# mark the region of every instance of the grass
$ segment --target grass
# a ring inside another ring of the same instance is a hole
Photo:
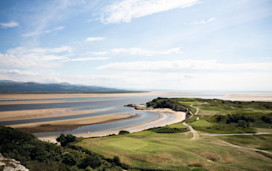
[[[189,131],[188,127],[187,127],[181,123],[175,123],[177,124],[168,125],[163,127],[159,127],[147,129],[150,131],[158,133],[181,133]]]
[[[272,156],[268,154],[260,152],[256,152],[238,148],[227,145],[224,141],[234,144],[247,147],[272,151],[272,135],[244,136],[210,137],[201,134],[199,139],[195,140],[191,140],[193,134],[175,133],[168,134],[166,133],[158,133],[153,129],[131,134],[113,136],[98,138],[93,138],[85,139],[77,144],[78,145],[103,155],[110,158],[114,156],[119,156],[121,161],[135,168],[142,169],[182,170],[272,170]],[[213,133],[237,133],[261,131],[264,132],[272,132],[271,123],[265,123],[261,118],[261,116],[271,117],[272,113],[272,103],[264,102],[236,102],[211,99],[177,98],[178,102],[189,107],[194,114],[197,106],[200,110],[198,115],[190,118],[190,120],[186,120],[195,130]],[[243,127],[237,126],[238,122],[232,122],[227,124],[226,120],[229,115],[245,116],[251,118],[255,121],[249,121],[249,126]],[[179,123],[160,128],[164,130],[179,129],[183,132],[188,130],[182,123]],[[216,121],[214,115],[223,115],[225,120]]]
[[[222,137],[221,139],[228,142],[241,146],[249,147],[250,148],[254,148],[258,149],[265,150],[272,152],[272,135],[256,135],[252,136],[240,135],[238,136],[234,136]]]
[[[172,170],[190,170],[198,168],[210,170],[260,170],[264,169],[268,170],[272,168],[272,159],[268,158],[261,154],[254,152],[235,148],[223,145],[220,138],[208,137],[202,136],[199,140],[195,141],[191,140],[191,136],[183,134],[160,134],[149,131],[144,131],[136,133],[123,135],[98,138],[93,138],[85,139],[77,144],[77,145],[111,158],[116,155],[120,157],[121,161],[136,168]]]
[[[190,125],[194,127],[210,127],[214,125],[206,120],[198,120],[193,122],[190,124]]]

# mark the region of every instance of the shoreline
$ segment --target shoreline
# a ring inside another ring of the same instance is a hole
[[[138,132],[151,128],[155,127],[159,127],[168,125],[180,122],[186,119],[186,113],[184,112],[179,112],[171,110],[171,109],[164,108],[162,109],[152,109],[144,110],[150,112],[155,112],[160,115],[160,118],[147,123],[140,124],[120,129],[115,129],[103,131],[86,133],[77,134],[73,134],[74,136],[86,138],[97,137],[109,136],[108,135],[114,134],[118,135],[119,131],[122,130],[126,130],[130,132],[131,133]],[[48,137],[38,137],[38,139],[51,142],[56,143],[56,136],[52,136]],[[167,115],[174,115],[175,117],[174,119],[168,122],[165,122],[167,118],[168,119]]]

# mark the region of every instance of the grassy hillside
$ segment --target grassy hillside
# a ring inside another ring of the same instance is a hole
[[[77,143],[76,145],[83,147],[108,157],[119,156],[122,162],[140,170],[147,169],[176,170],[268,170],[272,169],[272,153],[272,135],[255,135],[223,136],[209,136],[208,133],[235,133],[256,132],[260,131],[271,132],[272,103],[266,102],[235,102],[219,100],[176,98],[165,101],[174,102],[174,107],[178,103],[182,106],[190,107],[190,110],[196,112],[199,107],[199,114],[185,121],[194,128],[199,131],[200,136],[197,140],[192,140],[192,134],[186,131],[186,127],[181,123],[159,128],[155,128],[137,133],[97,138],[89,138]],[[239,146],[269,151],[267,152],[258,152],[238,147]],[[161,99],[152,101],[152,107],[162,104]]]

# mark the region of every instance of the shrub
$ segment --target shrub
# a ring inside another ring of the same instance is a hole
[[[263,122],[268,123],[272,123],[271,120],[272,119],[266,116],[262,116],[261,119]]]
[[[124,130],[120,130],[119,133],[119,135],[128,134],[131,132]]]
[[[117,166],[121,166],[120,158],[118,156],[114,156],[113,160],[114,162]]]
[[[56,140],[61,143],[61,146],[67,146],[68,144],[76,141],[76,137],[70,134],[64,135],[65,134],[61,134]]]
[[[72,153],[65,153],[62,157],[62,162],[68,165],[72,166],[77,164],[77,161],[75,157]]]
[[[187,131],[187,128],[177,128],[163,127],[158,127],[154,128],[151,128],[147,130],[158,133],[178,133]]]
[[[79,166],[80,168],[84,169],[89,166],[93,168],[95,168],[99,167],[102,163],[99,157],[97,156],[95,156],[87,155],[85,159],[84,158]]]

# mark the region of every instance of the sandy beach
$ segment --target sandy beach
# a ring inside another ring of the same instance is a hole
[[[130,133],[137,132],[154,127],[153,125],[156,125],[156,127],[169,125],[183,121],[186,117],[186,113],[184,112],[177,112],[170,109],[151,109],[145,111],[154,112],[155,112],[161,115],[160,119],[156,120],[146,123],[133,126],[124,128],[121,130],[126,130],[130,132]],[[106,136],[112,134],[118,134],[121,129],[114,129],[110,130],[97,132],[93,132],[81,134],[75,134],[75,136],[80,137],[88,138],[89,137],[99,137]],[[50,137],[40,137],[39,139],[43,140],[44,141],[56,142],[56,137],[52,136]],[[170,114],[176,118],[171,121],[169,122],[165,122],[167,118]]]

